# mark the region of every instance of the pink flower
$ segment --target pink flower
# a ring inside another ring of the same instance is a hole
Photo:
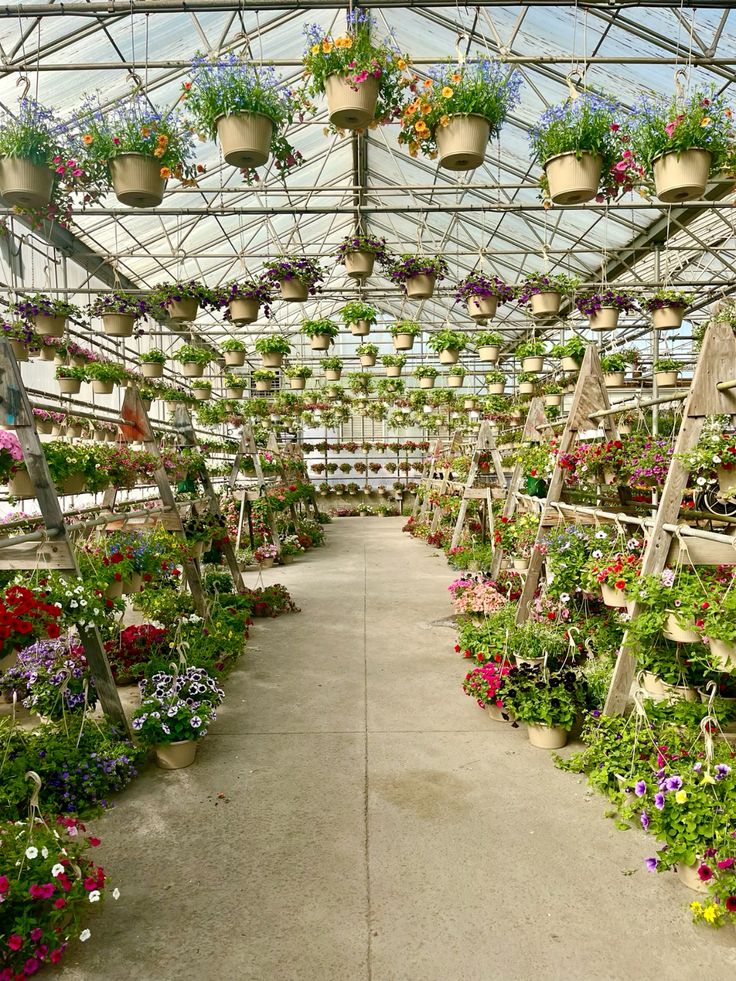
[[[10,949],[14,951],[18,951],[23,945],[23,937],[17,934],[11,934],[7,941],[7,945]]]
[[[672,137],[674,130],[676,127],[676,123],[672,122],[665,125],[665,132],[667,133],[668,137]]]

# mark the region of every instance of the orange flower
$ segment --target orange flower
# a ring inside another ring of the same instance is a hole
[[[88,146],[93,143],[93,136],[90,134],[85,134],[82,139],[83,143]]]
[[[406,70],[407,64],[405,60],[400,58],[397,64],[400,71]]]
[[[171,171],[169,167],[161,167],[160,172],[160,177],[165,180],[171,176]]]
[[[415,131],[420,135],[427,132],[428,130],[427,124],[422,120],[420,119],[414,126]]]
[[[165,147],[161,146],[159,146],[153,151],[153,155],[158,158],[162,157],[164,155],[165,151]]]
[[[427,103],[425,103],[422,107],[422,112],[425,116],[431,112],[432,108],[431,104]]]
[[[732,116],[732,111],[730,108],[726,108],[725,111],[725,116],[730,119]]]
[[[141,130],[141,135],[145,137],[149,137],[151,135],[151,131],[149,127],[142,127]]]
[[[448,125],[449,123],[449,116],[446,114],[444,114],[440,117],[439,124],[444,127]]]
[[[158,135],[157,140],[157,144],[164,146],[168,145],[169,139],[168,135],[162,133]]]
[[[331,52],[333,45],[328,39],[324,39],[322,43],[322,51],[326,54]]]
[[[451,76],[453,82],[457,83],[461,81],[461,74],[457,72]]]
[[[425,88],[431,88],[433,84],[432,80],[430,79],[425,79],[424,83],[423,83]]]

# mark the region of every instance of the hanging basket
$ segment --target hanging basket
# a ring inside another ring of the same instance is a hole
[[[328,381],[333,381],[335,382],[340,380],[342,373],[341,369],[325,369],[325,379]]]
[[[544,396],[544,401],[546,406],[560,406],[562,403],[562,395],[558,393],[552,393]]]
[[[371,324],[368,320],[360,319],[349,325],[351,332],[354,336],[367,336],[371,330]]]
[[[498,346],[490,345],[485,346],[480,346],[478,349],[478,356],[480,361],[495,363],[499,359],[500,350]]]
[[[365,355],[360,355],[360,362],[362,367],[374,367],[376,363],[376,355],[369,354]]]
[[[192,391],[194,398],[200,401],[206,401],[210,399],[212,393],[211,388],[207,387],[193,387]]]
[[[530,299],[531,305],[532,315],[537,318],[551,318],[555,316],[559,313],[561,302],[561,294],[553,291],[546,291],[531,295]]]
[[[264,368],[278,368],[282,366],[283,359],[284,355],[277,352],[265,352],[261,354],[262,364]]]
[[[246,351],[226,351],[224,354],[225,365],[229,367],[241,367],[245,364]]]
[[[425,389],[430,389],[434,388],[435,384],[435,377],[421,377],[419,380],[419,387]]]
[[[698,873],[698,869],[701,863],[699,860],[691,864],[687,864],[680,862],[677,867],[677,876],[680,882],[689,889],[698,893],[704,894],[708,894],[708,884],[700,879]]]
[[[401,365],[390,365],[386,367],[386,373],[387,377],[401,377],[402,367]]]
[[[559,727],[549,726],[541,724],[528,724],[527,729],[528,738],[531,745],[538,748],[549,749],[557,749],[565,746],[568,738],[568,731]]]
[[[64,333],[66,322],[65,316],[52,316],[38,315],[32,318],[32,322],[35,330],[40,336],[62,337]]]
[[[237,400],[243,398],[244,386],[232,386],[226,388],[226,398],[231,399]]]
[[[54,181],[54,172],[46,166],[35,164],[23,158],[2,157],[0,161],[0,197],[7,206],[34,209],[43,209],[50,203]]]
[[[339,75],[330,75],[325,81],[325,91],[330,121],[337,128],[350,130],[363,129],[374,119],[379,90],[379,79],[369,76],[355,88]]]
[[[708,180],[712,158],[710,152],[699,149],[683,150],[679,155],[675,152],[666,153],[654,158],[653,167],[656,194],[660,201],[667,203],[675,203],[699,199],[703,197]]]
[[[710,638],[710,649],[714,659],[720,670],[730,673],[736,669],[736,644],[720,640],[714,638]]]
[[[464,375],[455,375],[449,374],[447,377],[447,383],[448,387],[460,387],[463,383],[464,379]]]
[[[310,337],[310,341],[311,349],[315,351],[321,351],[328,350],[332,341],[332,337],[328,334],[315,334]]]
[[[519,383],[518,390],[519,394],[524,395],[530,395],[534,393],[534,382],[526,381]]]
[[[204,374],[204,365],[197,362],[182,362],[182,370],[184,377],[191,378],[201,378]]]
[[[467,171],[476,169],[483,163],[490,136],[490,125],[487,119],[477,114],[451,116],[446,126],[438,125],[435,132],[440,167],[454,171]]]
[[[294,377],[289,379],[290,389],[296,391],[304,390],[306,387],[306,379],[302,377]]]
[[[240,324],[249,324],[254,322],[258,319],[260,306],[259,300],[251,298],[239,298],[230,301],[229,306],[230,319],[233,323]]]
[[[393,336],[393,344],[395,350],[411,350],[413,347],[415,335],[410,333],[399,333]]]
[[[579,372],[580,368],[580,363],[574,358],[567,356],[565,356],[560,359],[560,365],[562,371],[574,373]]]
[[[169,319],[175,322],[186,323],[193,322],[196,318],[199,306],[199,301],[195,298],[184,297],[178,300],[171,300],[167,307],[167,311]]]
[[[52,433],[53,425],[51,420],[44,420],[36,416],[35,419],[36,425],[36,429],[39,435],[49,435]]]
[[[28,349],[24,343],[18,340],[10,339],[10,345],[17,362],[27,362],[29,359]]]
[[[495,316],[497,310],[498,300],[496,296],[471,296],[467,302],[467,311],[469,316],[476,321],[491,319]]]
[[[157,362],[143,362],[140,366],[141,374],[146,378],[154,379],[163,377],[164,371],[164,365]]]
[[[218,139],[226,162],[232,166],[243,169],[257,168],[268,162],[273,134],[273,124],[269,117],[259,113],[240,113],[232,115],[217,117],[216,122]]]
[[[75,378],[59,378],[57,381],[61,395],[69,395],[78,394],[81,388],[81,379]]]
[[[129,314],[111,313],[102,314],[103,330],[107,336],[128,338],[126,337],[132,337],[135,323],[135,317]]]
[[[522,358],[522,370],[526,373],[537,373],[542,371],[544,361],[543,357],[534,356]]]
[[[362,280],[372,275],[375,261],[375,254],[368,252],[357,251],[345,253],[345,266],[346,274],[349,278],[357,280]]]
[[[8,487],[10,496],[17,498],[33,498],[36,496],[33,484],[26,470],[19,471],[10,478]]]
[[[624,590],[619,590],[610,586],[606,583],[602,583],[601,588],[604,604],[610,608],[619,608],[626,609],[629,601]]]
[[[92,392],[98,395],[111,395],[114,388],[114,383],[94,379],[92,382]]]
[[[487,390],[489,395],[503,395],[505,391],[506,383],[504,382],[495,382],[487,384]]]
[[[574,153],[565,153],[554,156],[545,162],[544,167],[548,182],[550,197],[555,204],[579,204],[592,200],[597,195],[602,169],[602,157],[598,154],[594,154],[584,151],[579,157]]]
[[[42,345],[39,352],[40,360],[50,362],[54,360],[55,354],[54,349],[50,346],[46,345]]]
[[[441,364],[455,364],[458,362],[460,353],[459,349],[449,348],[439,352],[439,360]]]
[[[161,165],[155,157],[137,153],[126,153],[110,158],[109,165],[114,193],[121,203],[133,208],[155,208],[162,203],[167,181],[160,176]]]
[[[616,329],[618,325],[620,313],[619,308],[611,306],[603,306],[600,310],[591,315],[589,319],[589,328],[594,331],[604,331]]]
[[[256,390],[262,392],[266,392],[271,390],[272,384],[271,380],[256,380]]]
[[[663,630],[663,635],[668,639],[675,642],[688,644],[699,643],[702,639],[701,635],[695,630],[681,627],[674,613],[669,613],[665,622]]]
[[[307,285],[296,278],[280,281],[281,298],[285,301],[302,303],[307,301],[309,294]]]
[[[658,387],[672,387],[677,385],[678,371],[659,371],[655,373],[656,381]]]
[[[682,306],[665,306],[651,311],[652,325],[654,330],[677,329],[681,326],[684,319],[686,308]]]
[[[625,371],[617,371],[615,372],[610,372],[604,373],[604,384],[606,388],[615,388],[623,386],[625,383]]]
[[[405,283],[406,294],[408,298],[415,299],[428,299],[433,295],[437,276],[433,273],[428,275],[421,274],[408,278]]]
[[[72,474],[64,479],[61,486],[61,494],[70,496],[83,493],[86,487],[86,477],[82,474]]]

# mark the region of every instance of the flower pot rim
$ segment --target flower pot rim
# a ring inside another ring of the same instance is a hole
[[[240,110],[236,112],[224,112],[215,117],[214,122],[215,126],[222,119],[226,118],[249,117],[260,117],[268,119],[274,127],[276,125],[272,117],[266,113],[250,110]]]
[[[543,164],[543,169],[546,169],[549,163],[565,157],[574,157],[578,159],[585,155],[600,159],[602,162],[602,155],[593,151],[587,150],[582,150],[578,155],[578,151],[572,150],[550,156]]]
[[[706,153],[712,158],[712,152],[702,147],[690,147],[679,151],[677,150],[667,150],[663,151],[652,158],[652,165],[666,156],[675,156],[679,159],[684,154],[692,151]]]

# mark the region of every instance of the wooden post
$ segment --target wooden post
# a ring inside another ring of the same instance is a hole
[[[707,416],[736,414],[736,390],[718,391],[717,383],[736,377],[736,341],[730,325],[716,322],[707,328],[695,370],[690,391],[683,410],[683,417],[653,526],[650,531],[642,562],[642,575],[657,575],[664,569],[673,540],[673,532],[666,529],[676,525],[690,473],[677,456],[696,446]],[[609,715],[622,714],[625,710],[636,671],[636,662],[625,634],[616,663],[603,712]],[[636,602],[630,612],[632,621],[643,611],[642,605]]]
[[[596,345],[589,343],[580,369],[572,402],[558,448],[558,453],[544,504],[541,511],[538,530],[517,612],[516,622],[520,625],[528,619],[531,605],[539,582],[544,557],[537,547],[546,534],[546,520],[554,509],[554,504],[560,501],[565,474],[558,461],[560,456],[569,453],[580,432],[603,429],[607,439],[616,439],[617,430],[613,415],[605,415],[600,423],[591,418],[591,413],[611,408]]]
[[[471,461],[451,542],[451,547],[455,548],[459,543],[466,517],[469,500],[474,499],[486,500],[488,491],[474,487],[479,465],[480,456],[489,451],[492,455],[496,476],[501,486],[505,487],[506,483],[501,465],[501,461],[490,426],[487,420],[483,420],[479,428],[476,443],[473,449]],[[484,523],[492,528],[492,522],[488,512],[484,517]]]
[[[411,516],[415,519],[419,516],[420,520],[425,517],[428,507],[428,500],[429,486],[432,479],[437,459],[442,455],[443,445],[442,439],[438,438],[428,458],[424,461],[422,479],[425,491],[421,496],[421,503],[419,494],[416,495]]]
[[[33,418],[32,410],[12,348],[6,339],[0,339],[0,417],[4,425],[15,428],[22,450],[29,477],[33,484],[50,543],[42,546],[37,555],[35,568],[51,567],[78,577],[80,572],[74,548],[67,535],[63,514]],[[99,700],[106,716],[125,736],[132,736],[117,690],[99,631],[95,626],[92,630],[77,628]],[[20,567],[13,559],[13,546],[3,550],[2,566],[9,561],[14,569]],[[45,556],[53,560],[46,563]]]

